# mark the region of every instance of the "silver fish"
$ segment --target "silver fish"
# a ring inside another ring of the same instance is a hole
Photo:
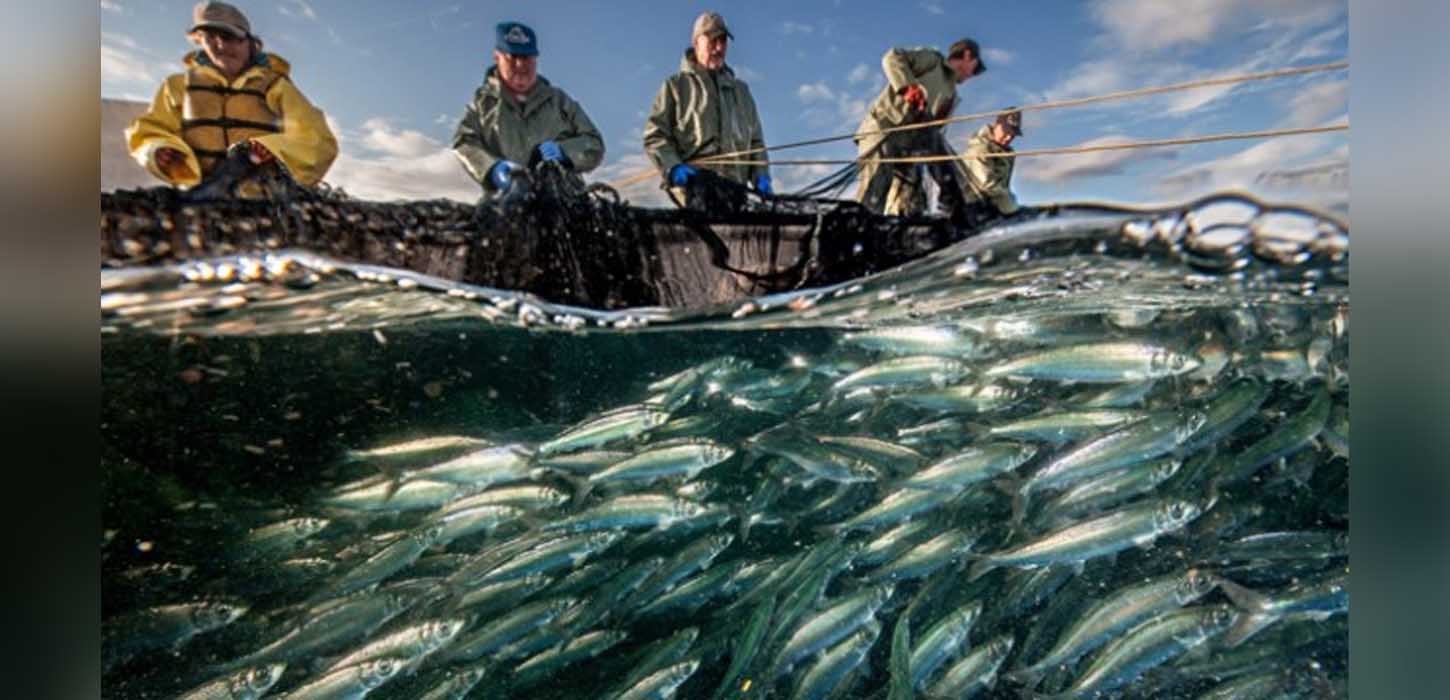
[[[586,421],[539,445],[536,451],[538,455],[547,456],[601,446],[607,444],[633,439],[669,420],[669,412],[653,406],[639,405],[616,410]]]
[[[259,700],[272,688],[281,677],[286,668],[285,663],[275,663],[244,669],[204,684],[178,697],[177,700]]]
[[[881,625],[872,619],[863,628],[824,652],[816,662],[802,676],[793,697],[808,700],[822,700],[833,696],[833,692],[843,680],[864,661],[880,635]]]
[[[971,628],[981,613],[983,605],[980,601],[974,601],[951,612],[927,629],[911,652],[910,663],[913,687],[921,689],[940,666],[965,647]]]
[[[958,360],[929,355],[920,355],[890,359],[859,370],[835,382],[832,386],[832,391],[838,394],[853,390],[867,388],[896,388],[912,386],[944,386],[955,382],[966,376],[970,370],[968,365]]]
[[[1106,595],[1102,600],[1094,605],[1060,636],[1056,644],[1045,656],[1031,665],[1014,672],[1008,676],[1015,679],[1028,679],[1028,686],[1035,684],[1029,680],[1054,667],[1069,663],[1109,642],[1119,634],[1146,620],[1194,602],[1213,589],[1218,583],[1210,573],[1194,569],[1162,577]]]
[[[335,670],[328,673],[280,696],[280,700],[360,700],[395,677],[406,665],[406,660],[387,658]]]
[[[992,687],[999,669],[1013,649],[1015,639],[1009,635],[1001,635],[974,649],[959,661],[947,668],[940,679],[928,688],[927,695],[934,698],[971,698],[978,692]]]
[[[989,480],[1015,469],[1030,460],[1037,452],[1036,446],[1020,443],[1002,442],[977,445],[956,453],[933,464],[897,484],[902,488],[955,492],[972,485]]]
[[[1043,380],[1110,383],[1147,381],[1192,372],[1202,363],[1198,358],[1169,347],[1145,342],[1117,341],[1067,346],[1031,353],[1005,361],[983,371],[985,378],[1012,377]]]
[[[1201,513],[1201,508],[1194,503],[1186,501],[1165,501],[1118,510],[1050,533],[1036,540],[1002,552],[981,556],[969,574],[969,580],[975,580],[997,566],[1033,567],[1057,564],[1074,564],[1136,546],[1148,546],[1161,535],[1180,530]]]

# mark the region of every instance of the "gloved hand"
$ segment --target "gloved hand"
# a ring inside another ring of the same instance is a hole
[[[512,179],[513,171],[521,168],[520,164],[507,160],[500,160],[491,168],[488,174],[488,179],[495,189],[502,190],[507,189]]]
[[[672,184],[679,187],[685,186],[689,180],[699,174],[699,170],[688,164],[681,163],[672,167],[669,172],[669,179]]]
[[[755,181],[755,187],[758,192],[765,195],[773,195],[772,181],[769,175],[758,175]]]
[[[168,147],[161,147],[155,152],[154,157],[157,167],[161,172],[174,179],[181,180],[193,174],[187,165],[185,153],[177,149]]]
[[[920,112],[926,111],[927,107],[927,102],[926,95],[922,87],[917,84],[911,84],[902,89],[900,93],[903,101],[915,111]]]
[[[253,164],[260,165],[270,162],[276,157],[264,146],[260,143],[254,140],[248,141],[250,159]]]
[[[542,160],[547,161],[559,162],[564,160],[564,155],[559,145],[554,140],[548,140],[539,144],[536,148]]]

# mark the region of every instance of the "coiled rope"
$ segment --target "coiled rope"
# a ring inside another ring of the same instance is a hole
[[[879,135],[994,117],[1012,111],[1034,111],[1064,108],[1171,92],[1346,69],[1350,66],[1348,61],[1330,63],[1211,78],[1160,86],[1147,87],[1092,96],[1046,102],[896,126],[879,130],[839,135],[714,155],[690,160],[694,164],[718,165],[737,164],[763,164],[764,160],[737,160],[755,154],[854,139],[864,136]],[[1167,140],[1021,151],[999,157],[1077,153],[1254,138],[1263,138],[1348,129],[1348,124],[1323,127],[1246,132]],[[647,170],[607,183],[612,187],[625,188],[659,177],[655,170]],[[919,163],[955,160],[961,156],[931,156],[918,158],[870,159],[872,163]],[[867,161],[852,160],[796,160],[770,161],[769,165],[797,165],[842,164]]]

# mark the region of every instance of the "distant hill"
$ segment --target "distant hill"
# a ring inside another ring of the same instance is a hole
[[[132,159],[127,151],[123,132],[127,125],[145,111],[147,104],[139,102],[101,98],[100,139],[101,168],[100,191],[156,186],[162,183],[147,172]]]

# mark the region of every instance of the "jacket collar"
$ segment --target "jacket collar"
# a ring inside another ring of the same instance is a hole
[[[274,54],[258,51],[254,53],[252,62],[241,74],[238,79],[248,76],[254,71],[264,70],[270,70],[282,76],[288,76],[290,72],[290,64],[284,59]],[[182,62],[188,69],[195,68],[205,68],[215,71],[220,75],[220,72],[202,50],[196,50],[185,55]]]
[[[693,47],[685,50],[680,66],[680,72],[695,73],[704,76],[710,75],[711,71],[705,68],[696,61]],[[735,80],[735,75],[732,68],[727,63],[718,71],[714,71],[717,81],[723,84]]]
[[[547,79],[540,75],[535,86],[523,103],[519,105],[526,112],[532,111],[552,98],[554,90]],[[503,101],[508,95],[497,72],[497,65],[487,68],[483,89],[484,93]]]

